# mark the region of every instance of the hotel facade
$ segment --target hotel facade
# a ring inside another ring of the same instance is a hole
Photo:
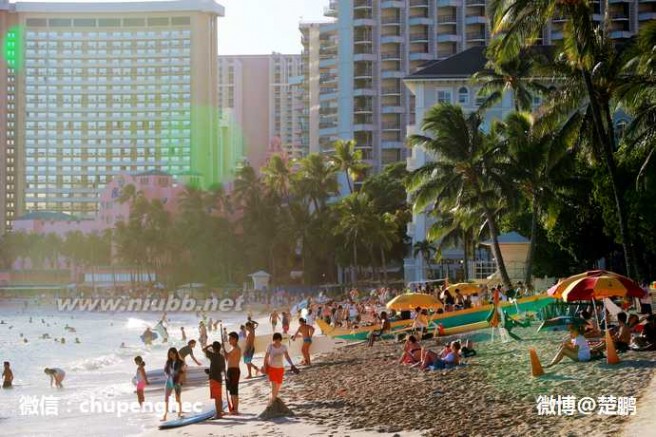
[[[29,211],[47,211],[71,214],[81,218],[92,217],[98,212],[100,191],[119,173],[154,170],[177,174],[194,174],[202,187],[221,181],[221,156],[218,143],[219,123],[217,81],[217,18],[224,15],[224,8],[211,0],[179,0],[129,3],[0,3],[0,23],[5,51],[0,70],[1,102],[0,121],[7,129],[0,129],[2,170],[0,188],[3,218],[0,233],[17,217]]]

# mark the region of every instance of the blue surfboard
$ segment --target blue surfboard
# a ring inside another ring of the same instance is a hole
[[[151,332],[151,341],[157,340],[158,336],[157,332]],[[145,336],[142,334],[140,337],[142,341],[142,342],[146,343],[145,340]]]
[[[213,408],[210,410],[197,415],[186,417],[165,422],[159,425],[159,429],[168,429],[180,427],[196,423],[199,423],[212,418],[215,414],[215,409]]]

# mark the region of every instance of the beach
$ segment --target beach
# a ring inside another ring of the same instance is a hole
[[[302,367],[299,376],[287,372],[280,397],[293,412],[294,417],[266,420],[259,419],[269,400],[270,386],[264,377],[243,382],[246,369],[242,366],[242,383],[240,387],[240,410],[244,414],[163,431],[157,429],[161,415],[155,412],[129,412],[118,420],[114,414],[83,414],[74,409],[49,418],[23,415],[17,410],[20,395],[56,394],[67,405],[76,406],[90,396],[121,401],[134,401],[134,387],[128,382],[134,373],[133,355],[143,354],[150,370],[161,368],[167,344],[145,348],[138,343],[138,336],[145,323],[153,324],[156,315],[54,314],[47,311],[32,312],[33,323],[29,323],[29,314],[13,308],[3,311],[3,317],[15,327],[3,326],[3,350],[14,357],[17,388],[1,393],[4,406],[0,411],[3,435],[72,436],[82,427],[94,435],[171,436],[296,436],[367,436],[371,435],[402,436],[438,435],[475,436],[561,436],[649,435],[656,425],[653,412],[656,368],[656,352],[628,352],[620,355],[621,363],[612,366],[601,360],[585,363],[575,363],[566,359],[538,378],[532,377],[528,348],[535,348],[543,367],[551,360],[566,332],[536,332],[537,325],[512,330],[523,340],[503,342],[490,338],[491,328],[457,336],[423,340],[422,345],[436,351],[448,341],[458,338],[472,340],[477,354],[455,369],[425,372],[397,364],[404,344],[392,340],[378,341],[371,349],[364,345],[339,343],[332,347],[326,337],[317,338],[314,344],[322,353],[314,355],[312,367]],[[636,415],[581,414],[539,415],[537,401],[540,396],[590,398],[597,400],[603,396],[637,398]],[[200,384],[183,388],[183,402],[199,405],[206,411],[212,407],[207,384]],[[64,391],[50,390],[46,376],[41,374],[44,363],[57,363],[67,370]],[[189,338],[197,336],[194,315],[170,315],[172,330],[187,325]],[[36,338],[43,330],[68,337],[66,346]],[[162,402],[162,387],[147,387],[146,401]],[[265,313],[255,315],[261,322],[260,335],[270,330]],[[68,323],[79,328],[76,334],[67,334],[61,326]],[[245,314],[234,314],[230,329],[245,318]],[[30,337],[30,344],[21,344],[18,329]],[[82,344],[69,343],[75,335],[81,338]],[[257,354],[253,362],[260,367],[263,358]],[[51,325],[47,330],[41,323],[41,316]],[[123,341],[128,341],[126,351],[117,346]],[[29,352],[31,360],[22,359]]]

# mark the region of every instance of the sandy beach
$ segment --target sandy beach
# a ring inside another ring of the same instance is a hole
[[[656,352],[628,352],[620,355],[622,363],[610,366],[603,360],[577,364],[567,360],[550,369],[540,378],[532,378],[528,349],[534,346],[543,365],[549,362],[565,332],[536,333],[534,327],[513,330],[523,341],[489,342],[489,330],[470,334],[478,354],[456,369],[424,372],[397,364],[403,345],[392,341],[379,342],[372,349],[361,345],[342,348],[323,356],[299,375],[286,375],[281,398],[295,414],[293,418],[263,421],[256,417],[265,408],[269,391],[267,381],[260,380],[245,384],[242,393],[244,416],[205,423],[166,432],[158,430],[148,434],[153,436],[174,435],[196,436],[217,435],[235,436],[258,435],[319,435],[334,436],[383,435],[530,436],[559,436],[650,435],[646,430],[654,428],[654,416],[648,413],[654,400],[648,402],[648,387],[656,385]],[[604,415],[595,411],[589,415],[538,415],[536,400],[539,395],[589,397],[596,400],[601,396],[636,397],[638,401],[636,416]],[[197,389],[186,394],[188,400],[207,399],[207,389]],[[425,340],[423,345],[437,349],[436,340]]]

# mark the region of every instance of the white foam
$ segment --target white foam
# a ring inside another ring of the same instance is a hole
[[[122,361],[122,360],[118,355],[114,354],[102,356],[82,360],[72,363],[70,369],[76,371],[85,370],[89,371],[98,369],[116,364]]]

